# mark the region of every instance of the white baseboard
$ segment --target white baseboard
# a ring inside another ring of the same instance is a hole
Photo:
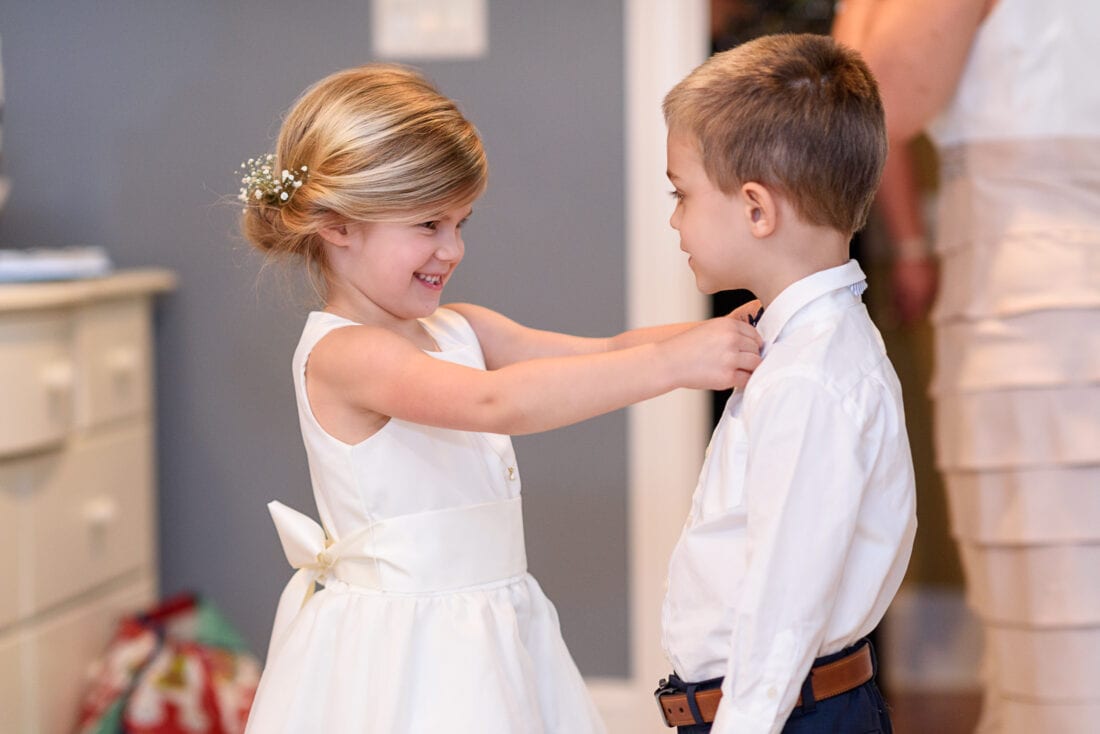
[[[978,674],[982,645],[981,627],[965,604],[963,590],[917,586],[903,588],[896,596],[882,624],[880,637],[883,681],[892,691],[967,691],[979,688]]]

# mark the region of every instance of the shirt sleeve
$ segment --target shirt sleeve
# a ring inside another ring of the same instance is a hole
[[[799,696],[801,686],[822,643],[855,530],[861,501],[870,474],[875,436],[867,434],[867,424],[845,408],[844,399],[809,377],[789,376],[770,382],[750,401],[746,395],[744,419],[748,440],[744,501],[746,505],[748,569],[731,611],[732,639],[722,698],[713,728],[713,734],[777,733],[782,729]]]

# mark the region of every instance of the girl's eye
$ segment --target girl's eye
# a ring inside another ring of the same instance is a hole
[[[457,228],[460,229],[469,221],[469,217],[463,219],[458,223]]]
[[[436,219],[432,221],[424,222],[418,225],[419,226],[433,231],[437,229],[439,223]]]

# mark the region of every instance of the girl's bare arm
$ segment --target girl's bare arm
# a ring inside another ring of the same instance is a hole
[[[582,337],[526,327],[490,309],[470,304],[451,304],[446,307],[463,315],[477,333],[489,369],[495,369],[526,360],[548,357],[592,354],[623,349],[666,340],[697,326],[702,322],[686,322],[633,329],[611,337],[596,338]],[[760,304],[754,301],[735,310],[730,317],[747,322],[749,315],[756,313]]]
[[[427,355],[399,335],[377,327],[362,326],[348,327],[331,332],[313,349],[307,371],[307,389],[315,413],[327,431],[347,440],[357,440],[355,425],[377,427],[387,416],[445,428],[515,434],[538,432],[578,422],[681,387],[722,389],[746,378],[759,362],[759,336],[747,324],[731,319],[715,319],[662,341],[597,353],[531,359],[484,371],[450,363]]]

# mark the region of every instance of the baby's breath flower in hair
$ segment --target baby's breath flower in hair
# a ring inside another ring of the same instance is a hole
[[[295,170],[283,169],[280,173],[275,172],[275,157],[272,153],[256,158],[250,158],[240,166],[245,173],[241,180],[242,186],[237,198],[245,204],[261,202],[271,205],[280,206],[286,203],[303,184],[308,174],[308,167],[304,165]]]

